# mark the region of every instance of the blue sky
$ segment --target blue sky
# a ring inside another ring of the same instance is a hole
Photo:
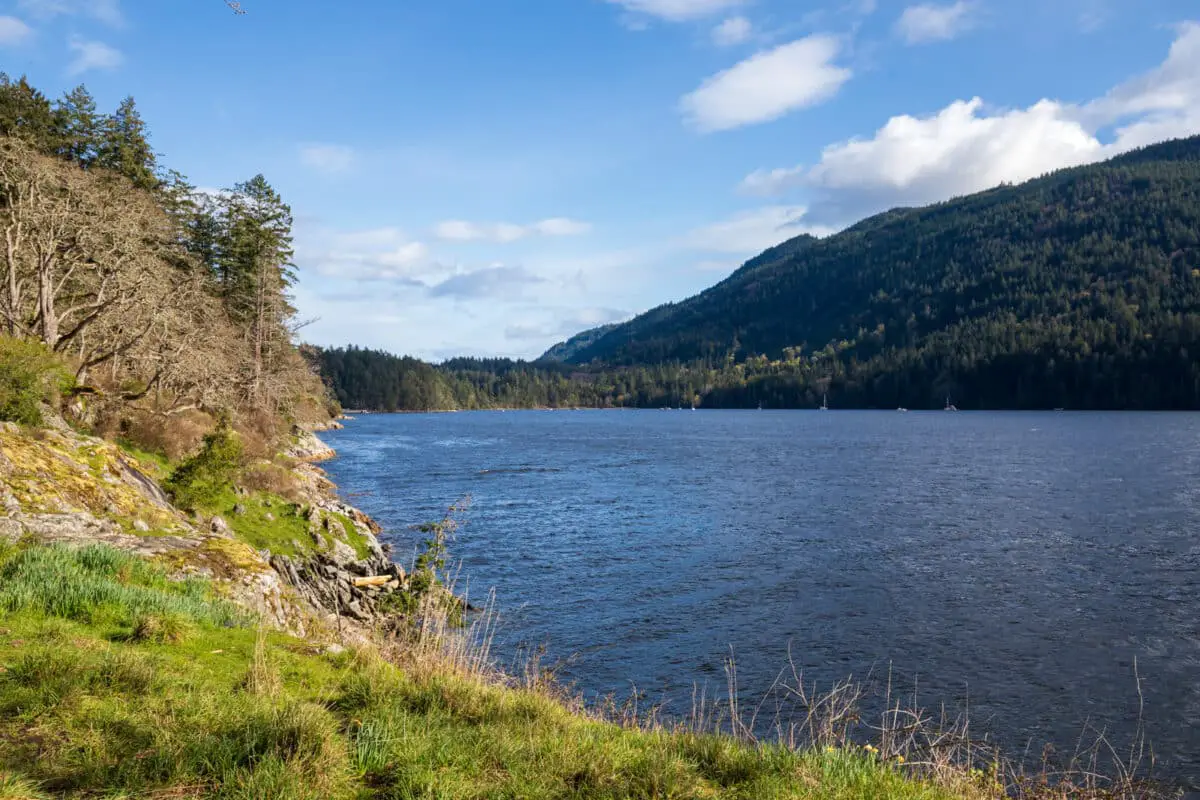
[[[247,14],[235,15],[219,0],[0,0],[0,69],[30,79],[52,95],[85,81],[106,109],[134,94],[165,162],[205,188],[224,188],[262,171],[294,207],[300,284],[295,291],[306,339],[323,344],[356,343],[438,360],[455,354],[533,356],[574,332],[688,296],[719,280],[758,251],[804,231],[824,235],[887,207],[930,202],[1098,159],[1153,141],[1200,132],[1200,11],[1193,0],[665,0],[241,0]]]

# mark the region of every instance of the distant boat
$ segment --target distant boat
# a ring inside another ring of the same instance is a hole
[[[947,396],[944,411],[958,411],[957,407],[953,404],[952,404],[949,396]]]
[[[823,400],[822,404],[818,410],[823,411],[828,411],[829,409],[827,403],[827,393],[823,395]]]
[[[758,403],[757,410],[759,411],[763,410],[763,407],[761,401]]]
[[[896,409],[899,412],[908,412],[908,408],[900,407]]]

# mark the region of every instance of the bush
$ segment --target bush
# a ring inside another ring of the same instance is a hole
[[[129,415],[120,421],[116,434],[138,449],[163,455],[170,461],[177,461],[196,451],[202,445],[205,432],[211,430],[213,423],[212,417],[198,411],[191,411],[169,416],[123,411]]]
[[[176,504],[188,510],[211,506],[218,501],[222,494],[231,488],[241,466],[243,448],[240,438],[231,428],[227,419],[223,419],[218,424],[217,428],[205,436],[200,451],[184,461],[175,469],[165,484],[165,488],[170,492]]]
[[[74,378],[62,361],[40,342],[25,340],[0,334],[0,420],[38,427],[44,423],[42,409],[44,404],[56,405],[62,392],[71,387]]]
[[[245,488],[253,492],[262,492],[280,496],[293,502],[300,502],[304,496],[300,489],[300,483],[291,471],[284,467],[270,462],[260,462],[246,469],[239,483]]]

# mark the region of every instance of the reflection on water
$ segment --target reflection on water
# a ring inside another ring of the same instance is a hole
[[[364,416],[325,437],[341,454],[328,468],[345,492],[372,492],[356,500],[390,531],[399,560],[406,560],[417,542],[407,525],[432,519],[463,494],[474,498],[468,524],[453,547],[476,594],[495,586],[504,616],[507,652],[544,642],[552,658],[576,655],[563,674],[589,695],[637,690],[686,713],[694,683],[720,684],[723,660],[733,648],[744,694],[764,692],[790,652],[809,677],[824,681],[891,671],[912,685],[928,705],[969,702],[972,718],[1014,746],[1052,741],[1071,749],[1086,722],[1127,736],[1138,706],[1134,661],[1145,693],[1147,730],[1168,773],[1200,785],[1200,486],[1200,415],[730,412],[526,412]]]

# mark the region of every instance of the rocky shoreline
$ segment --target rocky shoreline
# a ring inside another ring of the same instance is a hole
[[[0,540],[81,546],[104,544],[164,563],[179,577],[202,576],[211,579],[230,599],[258,614],[266,626],[304,637],[364,640],[390,621],[384,598],[407,587],[407,575],[378,540],[379,525],[364,513],[339,499],[334,485],[316,464],[337,454],[310,431],[300,431],[286,454],[297,462],[290,470],[301,496],[295,507],[303,511],[310,541],[294,542],[296,553],[286,555],[255,548],[237,536],[237,519],[186,513],[172,506],[168,497],[144,465],[112,443],[63,428],[31,432],[5,422],[0,429]]]

